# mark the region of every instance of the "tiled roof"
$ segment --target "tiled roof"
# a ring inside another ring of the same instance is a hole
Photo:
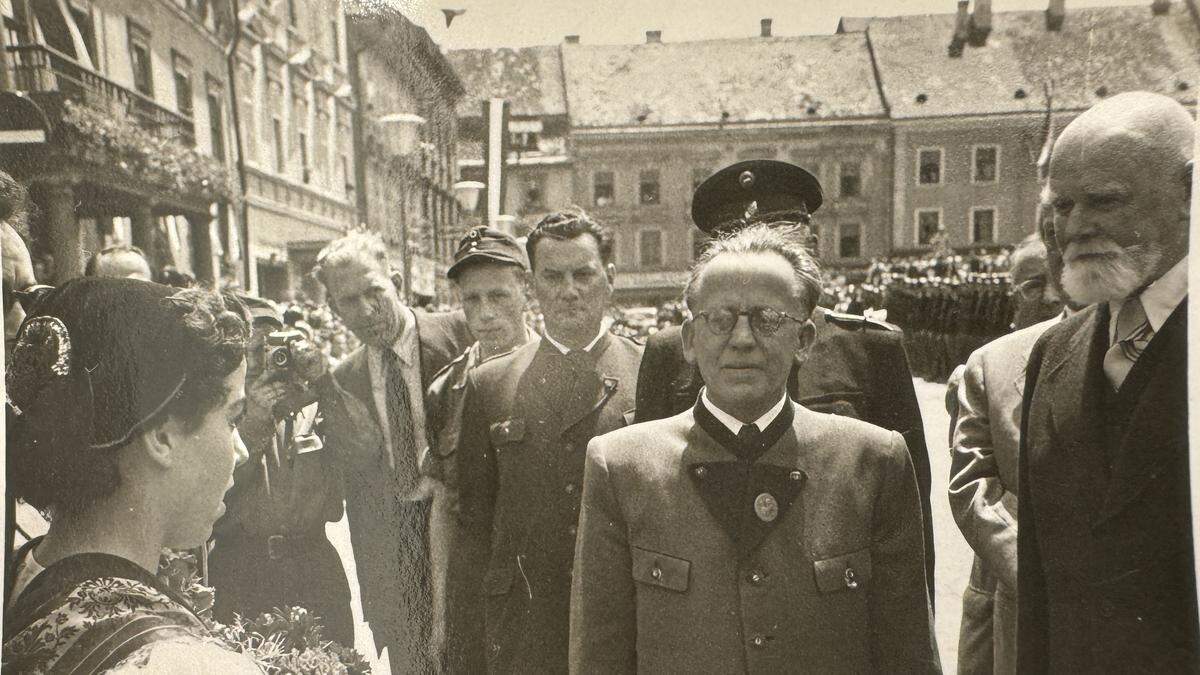
[[[872,70],[864,33],[838,35],[732,39],[669,43],[605,46],[565,44],[561,47],[572,127],[643,126],[858,118],[885,115]]]
[[[994,12],[991,33],[982,47],[964,46],[961,58],[950,58],[947,49],[954,31],[955,14],[870,18],[868,33],[877,60],[884,91],[893,119],[1044,110],[1043,83],[1053,77],[1055,109],[1085,109],[1106,95],[1140,88],[1170,95],[1187,104],[1194,104],[1200,84],[1200,31],[1180,2],[1173,3],[1167,15],[1153,16],[1148,3],[1137,6],[1068,9],[1060,32],[1047,31],[1044,11]]]
[[[566,114],[566,101],[563,91],[559,48],[554,45],[516,49],[506,48],[452,50],[445,53],[466,88],[466,94],[459,103],[458,112],[460,117],[481,116],[481,100],[495,97],[507,98],[510,103],[510,114],[518,116],[545,116]]]

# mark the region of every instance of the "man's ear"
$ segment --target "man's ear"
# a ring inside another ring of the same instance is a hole
[[[810,318],[801,325],[799,333],[797,346],[794,357],[795,363],[800,364],[804,363],[807,359],[810,351],[816,339],[816,330],[813,322]]]
[[[684,358],[690,364],[695,365],[696,361],[695,354],[693,348],[693,342],[695,335],[694,321],[691,319],[686,319],[682,325],[681,330],[681,336]]]
[[[399,271],[392,271],[389,276],[395,288],[402,298],[403,297],[404,289],[404,280],[403,273]]]
[[[169,469],[178,459],[177,455],[179,448],[179,435],[182,430],[178,421],[169,414],[162,423],[141,433],[142,447],[146,457],[155,465],[163,469]]]
[[[616,271],[615,264],[610,262],[605,267],[605,272],[610,286],[615,285],[615,275]]]

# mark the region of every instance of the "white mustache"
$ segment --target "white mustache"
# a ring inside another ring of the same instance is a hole
[[[1064,260],[1070,262],[1083,255],[1122,255],[1126,252],[1110,239],[1088,239],[1080,242],[1074,241],[1069,243],[1063,253]]]

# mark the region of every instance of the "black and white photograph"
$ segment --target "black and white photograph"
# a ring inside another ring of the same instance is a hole
[[[0,0],[0,259],[3,263],[4,523],[1,673],[330,675],[910,673],[977,675],[1200,672],[1197,556],[1200,456],[1191,456],[1190,410],[1200,393],[1188,356],[1200,333],[1188,327],[1191,230],[1199,228],[1200,0]]]

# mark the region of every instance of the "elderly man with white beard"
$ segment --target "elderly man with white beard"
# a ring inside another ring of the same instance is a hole
[[[1078,117],[1064,131],[1053,148],[1048,189],[1054,210],[1055,237],[1064,256],[1063,287],[1076,303],[1092,305],[1047,330],[1034,347],[1027,370],[1018,475],[1018,672],[1194,672],[1200,665],[1188,477],[1187,364],[1187,256],[1194,120],[1180,104],[1164,96],[1136,91],[1108,98]]]

